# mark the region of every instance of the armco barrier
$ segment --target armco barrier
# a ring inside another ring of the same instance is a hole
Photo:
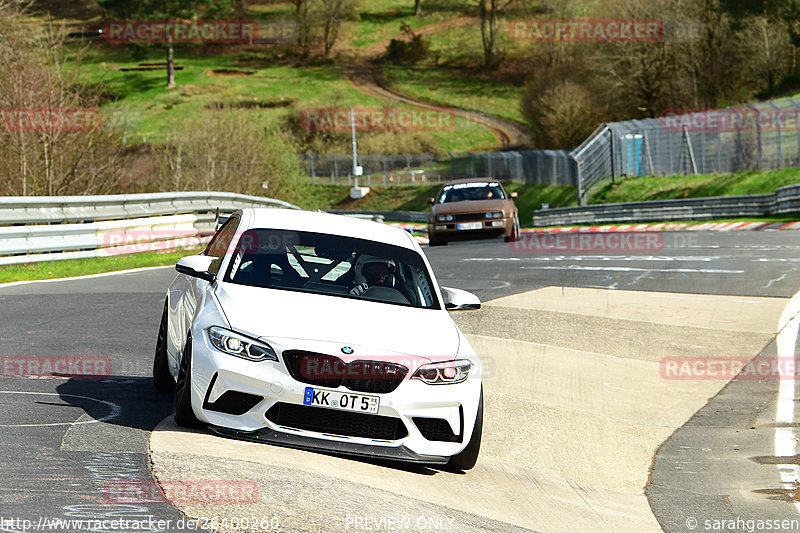
[[[427,223],[429,212],[407,211],[366,211],[362,210],[358,211],[334,210],[325,210],[329,213],[353,216],[359,215],[375,217],[379,217],[386,221],[406,222]]]
[[[300,209],[296,206],[276,199],[220,192],[188,192],[74,197],[0,197],[0,265],[66,259],[93,257],[134,252],[144,249],[169,249],[177,246],[198,244],[207,241],[214,229],[216,212],[228,213],[243,207],[266,207]],[[135,235],[136,246],[125,246],[127,235]]]
[[[653,221],[706,220],[729,218],[774,216],[800,212],[800,185],[792,185],[778,189],[773,193],[767,194],[700,198],[590,205],[589,206],[545,209],[534,212],[532,222],[535,227],[579,224],[632,223]]]

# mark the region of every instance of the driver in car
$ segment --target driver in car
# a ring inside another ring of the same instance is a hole
[[[378,286],[392,287],[395,268],[394,261],[371,256],[360,260],[359,259],[360,267],[356,272],[356,277],[357,285],[350,290],[350,294],[360,296],[371,287]]]

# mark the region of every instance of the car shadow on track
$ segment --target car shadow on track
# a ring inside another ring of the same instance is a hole
[[[95,419],[109,424],[144,430],[152,430],[162,420],[172,412],[172,399],[170,395],[160,393],[154,390],[151,377],[106,376],[98,379],[72,378],[57,386],[56,390],[65,402],[82,408],[86,414]],[[96,400],[96,402],[87,402],[86,398]]]

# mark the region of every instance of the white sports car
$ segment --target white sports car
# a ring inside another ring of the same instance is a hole
[[[438,465],[464,470],[474,467],[480,448],[483,413],[481,362],[449,314],[450,310],[480,308],[478,298],[464,291],[439,287],[421,247],[407,231],[387,225],[335,215],[278,209],[244,209],[233,214],[221,227],[202,254],[182,258],[175,267],[180,273],[168,289],[153,365],[154,385],[161,390],[174,390],[174,419],[180,426],[208,425],[213,431],[226,436],[341,454]]]

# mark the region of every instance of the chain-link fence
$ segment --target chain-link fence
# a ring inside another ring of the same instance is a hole
[[[571,152],[579,172],[579,202],[584,204],[586,190],[601,179],[626,176],[706,174],[711,173],[727,173],[750,169],[773,170],[800,165],[800,103],[790,98],[724,109],[668,114],[656,119],[635,120],[605,124],[596,130],[590,138]]]
[[[573,186],[578,188],[578,204],[586,204],[586,190],[602,179],[629,176],[729,173],[749,169],[769,170],[800,166],[800,102],[788,98],[735,108],[667,114],[659,118],[603,124],[581,145],[572,150],[544,150],[451,154],[442,157],[429,154],[401,155],[365,155],[358,158],[364,174],[359,183],[366,185],[391,185],[439,182],[468,177],[487,177],[518,182]],[[353,184],[353,156],[305,154],[301,160],[313,182]]]
[[[531,151],[472,153],[439,156],[428,154],[376,155],[358,155],[358,163],[363,169],[363,176],[359,178],[360,185],[402,185],[444,182],[460,178],[483,177],[527,183],[538,183],[577,186],[577,168],[568,150],[537,150]],[[351,155],[317,154],[306,154],[301,157],[302,165],[314,183],[353,184],[353,159]]]

